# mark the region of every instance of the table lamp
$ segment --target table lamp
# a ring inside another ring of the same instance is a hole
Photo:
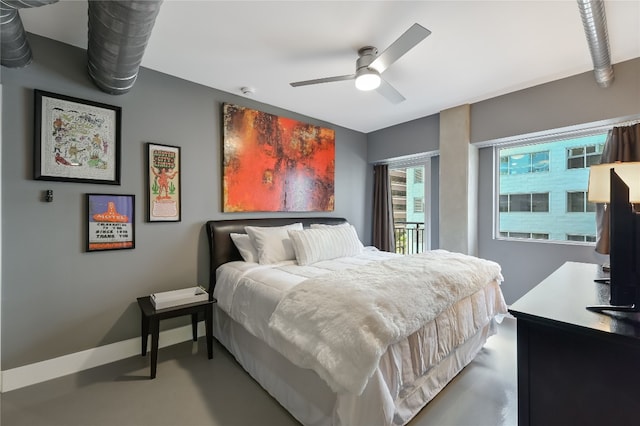
[[[610,170],[613,169],[623,180],[629,187],[629,193],[630,202],[635,203],[640,202],[640,162],[617,162],[615,163],[607,163],[590,166],[588,189],[588,194],[587,198],[589,202],[598,203],[604,203],[606,209],[606,204],[610,202]],[[595,250],[602,254],[608,254],[608,250],[600,248]],[[609,272],[609,263],[603,264],[603,270]],[[608,231],[608,225],[604,230]]]
[[[631,203],[640,203],[640,162],[619,162],[617,163],[609,163],[594,165],[590,166],[588,190],[588,201],[596,203],[609,203],[610,199],[610,169],[614,169],[615,171],[629,187],[629,198]]]

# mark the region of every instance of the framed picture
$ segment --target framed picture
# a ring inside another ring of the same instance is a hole
[[[148,188],[147,186],[148,199],[147,218],[149,222],[177,222],[181,220],[181,194],[180,175],[181,171],[180,154],[180,147],[151,143],[147,143],[147,158]]]
[[[34,179],[42,180],[120,185],[121,107],[113,106],[43,91],[35,89],[35,116]]]
[[[135,195],[105,194],[86,194],[87,200],[87,238],[86,251],[90,252],[97,251],[128,249],[135,249]]]
[[[334,210],[335,130],[240,106],[224,103],[223,111],[223,212],[305,212]]]

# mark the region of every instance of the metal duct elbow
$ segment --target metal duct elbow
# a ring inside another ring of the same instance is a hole
[[[32,52],[27,40],[25,30],[17,9],[35,7],[56,3],[59,0],[0,0],[0,65],[10,68],[20,68],[29,65],[32,60]]]
[[[137,77],[140,64],[154,24],[163,0],[142,0],[110,1],[90,0],[88,10],[88,71],[95,84],[104,92],[116,95],[128,92],[133,86]]]
[[[614,79],[613,70],[611,63],[608,33],[606,21],[605,8],[603,0],[577,0],[588,44],[594,67],[594,72],[596,81],[599,86],[605,88],[610,86]]]

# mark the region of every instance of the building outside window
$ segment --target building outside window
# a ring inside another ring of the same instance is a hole
[[[505,238],[509,238],[532,239],[538,239],[545,240],[549,238],[549,235],[545,233],[536,233],[514,232],[501,232],[500,236]]]
[[[422,197],[414,197],[413,201],[414,205],[413,210],[414,213],[424,213],[424,198]]]
[[[414,178],[413,183],[417,184],[419,183],[423,183],[423,179],[424,169],[423,167],[414,167],[413,170]]]
[[[500,194],[500,212],[549,212],[549,193],[537,193],[533,194],[530,193],[526,194]]]
[[[593,243],[596,233],[595,214],[595,205],[587,201],[587,189],[590,164],[599,164],[607,133],[585,136],[540,143],[496,148],[498,197],[497,202],[497,235],[501,238],[510,238]]]
[[[576,192],[567,192],[567,212],[572,213],[579,212],[577,213],[588,212],[596,212],[596,205],[593,203],[587,201],[588,195],[586,191],[578,191]]]
[[[567,234],[567,239],[568,241],[589,242],[595,242],[596,240],[595,236],[591,235],[577,235]]]
[[[424,180],[425,166],[417,166],[389,168],[389,174],[391,182],[394,228],[397,253],[407,254],[420,253],[426,249],[425,220],[425,184]]]
[[[511,175],[528,173],[545,172],[549,170],[549,151],[539,151],[541,152],[522,153],[500,156],[500,175]]]
[[[599,164],[604,145],[604,143],[575,147],[567,148],[567,167],[568,169],[589,167],[594,164]]]

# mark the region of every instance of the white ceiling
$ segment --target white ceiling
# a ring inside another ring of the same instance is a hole
[[[142,62],[142,66],[227,92],[243,96],[239,88],[246,86],[256,89],[251,99],[362,132],[368,132],[432,114],[451,107],[479,101],[593,69],[577,3],[573,0],[528,1],[207,1],[164,0]],[[289,82],[354,73],[358,48],[371,44],[382,51],[416,21],[433,33],[389,68],[382,76],[407,98],[402,104],[392,104],[376,92],[359,92],[350,80],[294,89]],[[34,9],[22,9],[20,13],[27,31],[87,49],[87,1],[63,0],[58,3]],[[605,1],[612,63],[640,57],[640,1]]]

